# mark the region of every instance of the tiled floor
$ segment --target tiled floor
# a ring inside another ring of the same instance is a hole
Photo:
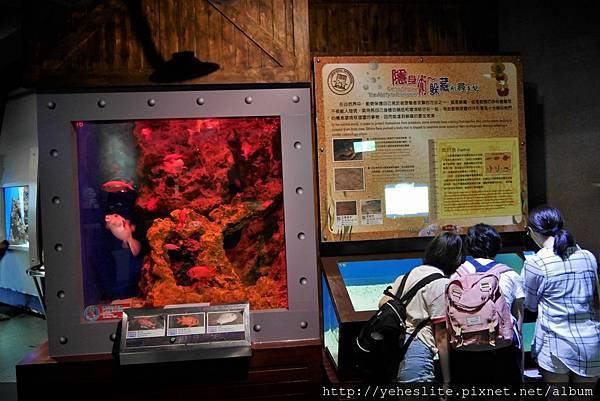
[[[16,383],[16,374],[15,367],[16,363],[40,344],[47,340],[47,329],[46,320],[40,317],[26,313],[18,309],[2,305],[0,305],[0,313],[12,317],[8,320],[0,321],[0,384],[5,383]]]

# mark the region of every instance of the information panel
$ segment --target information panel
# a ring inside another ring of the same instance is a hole
[[[469,226],[482,222],[494,225],[500,232],[524,230],[527,208],[525,143],[521,64],[517,57],[498,56],[472,57],[318,57],[314,59],[316,96],[321,229],[321,241],[341,241],[426,236],[434,235],[443,230],[453,230],[463,234]]]

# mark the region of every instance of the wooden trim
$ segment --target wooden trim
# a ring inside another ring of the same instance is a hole
[[[35,81],[36,89],[43,89],[56,88],[59,81],[62,89],[87,86],[112,86],[135,85],[145,85],[154,84],[147,79],[153,70],[112,70],[99,71],[71,71],[63,70],[35,72],[30,76],[26,77],[29,83]],[[273,68],[249,69],[244,69],[240,65],[240,69],[228,69],[224,68],[207,76],[185,81],[185,85],[209,83],[288,83],[295,82],[296,72],[292,69]],[[181,86],[181,81],[170,84],[160,84],[164,86]]]
[[[311,78],[310,46],[309,27],[309,19],[308,0],[292,0],[294,48],[296,51],[296,61],[295,70],[297,74],[297,81],[304,82],[310,82]]]
[[[298,340],[288,341],[270,342],[256,343],[252,343],[252,350],[259,350],[276,348],[303,347],[317,346],[321,347],[322,343],[320,339],[309,339],[307,340]]]

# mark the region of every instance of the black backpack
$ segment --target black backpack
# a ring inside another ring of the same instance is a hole
[[[400,363],[404,358],[407,349],[417,334],[429,321],[428,319],[420,323],[406,340],[406,307],[417,292],[426,285],[433,281],[445,277],[441,274],[435,273],[422,279],[417,283],[402,297],[398,298],[397,294],[402,294],[409,274],[404,275],[396,295],[390,292],[391,286],[387,287],[383,293],[392,298],[382,306],[376,314],[370,318],[361,330],[355,342],[355,367],[365,381],[376,383],[389,383],[396,379]]]

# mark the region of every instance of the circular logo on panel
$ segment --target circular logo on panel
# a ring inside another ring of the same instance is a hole
[[[331,91],[339,95],[344,95],[348,93],[353,89],[354,83],[354,78],[352,74],[347,69],[343,68],[336,68],[329,73],[327,80],[328,85]]]
[[[84,314],[85,320],[90,321],[96,321],[100,316],[100,312],[99,308],[95,305],[91,305],[87,307],[86,307],[84,311]]]

